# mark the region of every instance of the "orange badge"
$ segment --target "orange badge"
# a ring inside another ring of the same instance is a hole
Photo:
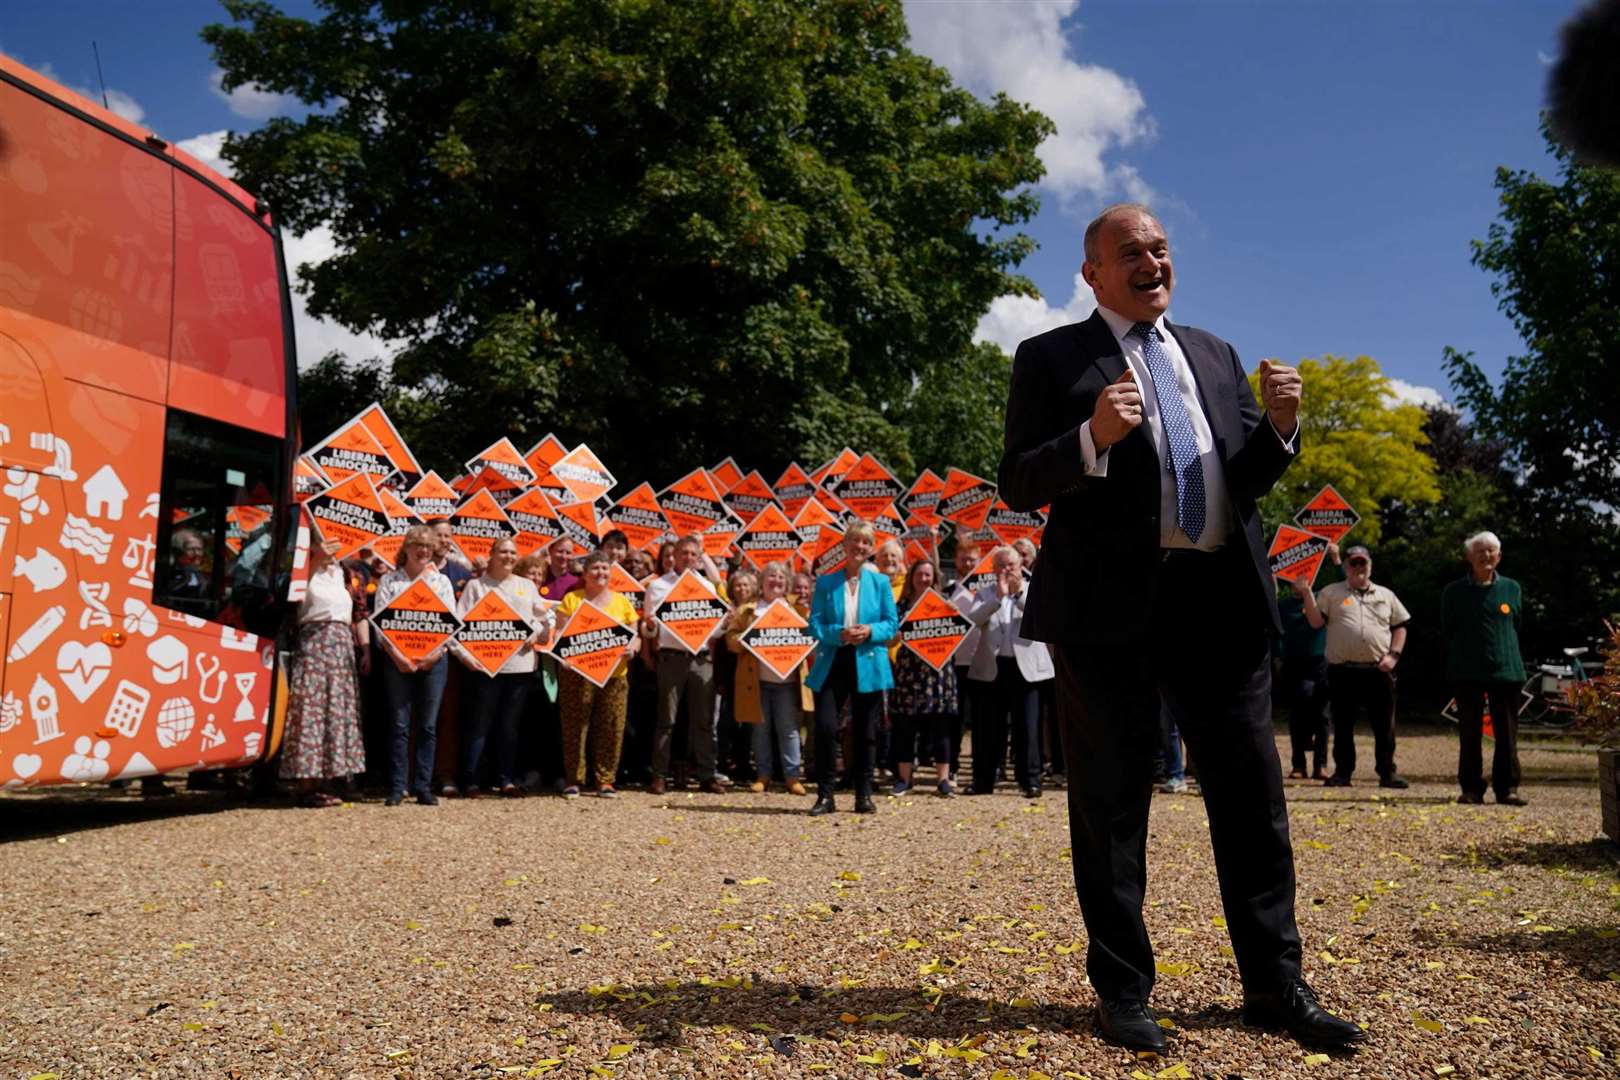
[[[778,598],[758,613],[752,623],[739,637],[740,643],[762,664],[781,678],[787,679],[817,646],[817,640],[807,632],[808,623],[784,598]]]
[[[496,540],[515,537],[517,531],[489,491],[480,489],[462,503],[449,517],[453,539],[469,561],[486,560]]]
[[[486,675],[493,677],[505,663],[519,652],[532,635],[534,631],[498,590],[491,590],[468,610],[455,637]]]
[[[799,549],[801,537],[781,509],[771,502],[749,522],[736,541],[736,546],[756,569],[762,570],[767,564],[777,561],[789,562]]]
[[[823,486],[859,517],[869,521],[886,511],[892,511],[893,501],[905,493],[905,489],[888,469],[870,453],[862,456],[842,473],[835,482]]]
[[[515,541],[521,557],[543,549],[563,535],[562,527],[551,501],[539,487],[533,487],[524,492],[503,508],[509,520],[517,531]]]
[[[615,486],[616,480],[604,465],[586,445],[581,444],[565,455],[551,466],[551,473],[570,493],[576,501],[591,503]]]
[[[390,526],[380,498],[369,476],[363,473],[357,473],[313,497],[304,504],[322,540],[337,542],[340,546],[335,558],[344,559],[388,533]]]
[[[636,637],[635,632],[615,620],[588,600],[578,608],[552,646],[551,654],[598,687],[603,687],[625,659],[627,647]]]
[[[1326,538],[1337,543],[1359,522],[1360,517],[1337,492],[1332,486],[1328,484],[1294,516],[1294,522],[1307,531]]]
[[[1328,540],[1321,536],[1287,525],[1280,525],[1268,552],[1271,572],[1276,576],[1291,581],[1299,581],[1308,585],[1313,582],[1326,555]]]
[[[938,672],[949,662],[973,628],[973,624],[948,599],[930,587],[903,617],[900,623],[900,636],[903,643]]]
[[[658,496],[659,505],[674,531],[680,536],[701,533],[726,516],[727,512],[720,494],[704,469],[695,469],[664,489]]]
[[[1511,614],[1511,608],[1509,604],[1505,602],[1501,604],[1499,609],[1503,615]]]
[[[624,533],[633,550],[654,550],[670,527],[649,484],[644,481],[607,510],[606,518],[611,525]]]
[[[949,469],[936,506],[939,516],[960,526],[971,533],[983,529],[987,517],[996,497],[996,485],[955,467]]]
[[[804,469],[796,463],[792,463],[784,471],[773,486],[774,495],[789,518],[795,518],[812,497],[814,490],[814,483]]]
[[[421,660],[445,643],[457,631],[459,620],[424,580],[417,579],[389,605],[372,615],[371,622],[400,654],[411,660]]]
[[[720,599],[708,581],[691,570],[687,570],[677,580],[670,592],[651,614],[674,635],[683,647],[695,654],[703,648],[728,611],[728,605]]]
[[[909,489],[896,501],[899,508],[909,518],[916,517],[926,524],[937,524],[940,519],[936,509],[939,497],[946,483],[930,469],[925,469]]]

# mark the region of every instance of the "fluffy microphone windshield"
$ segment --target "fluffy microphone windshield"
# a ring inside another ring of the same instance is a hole
[[[1620,0],[1594,0],[1567,22],[1562,29],[1562,54],[1549,72],[1548,101],[1552,129],[1555,136],[1585,162],[1620,169]]]

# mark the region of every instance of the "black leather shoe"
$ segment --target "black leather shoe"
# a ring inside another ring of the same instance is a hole
[[[872,798],[869,794],[857,796],[854,806],[854,812],[858,814],[877,814],[877,808]]]
[[[421,805],[428,806],[438,806],[438,797],[429,791],[421,791],[416,796],[416,802]]]
[[[1515,790],[1496,796],[1496,802],[1500,805],[1505,805],[1519,807],[1528,806],[1528,802]]]
[[[1097,1007],[1097,1016],[1099,1032],[1105,1041],[1139,1052],[1162,1053],[1166,1046],[1165,1033],[1144,1001],[1134,999],[1100,1000]]]
[[[1321,1007],[1314,992],[1303,979],[1294,979],[1279,992],[1269,993],[1245,992],[1243,1014],[1244,1022],[1259,1027],[1285,1030],[1302,1043],[1327,1047],[1347,1047],[1363,1042],[1367,1035],[1358,1025],[1334,1016]]]
[[[809,811],[809,816],[823,816],[836,812],[835,802],[831,795],[818,796],[816,801]]]
[[[384,805],[387,807],[396,807],[402,804],[403,796],[396,794],[390,794],[385,798]]]
[[[1482,794],[1470,792],[1464,792],[1458,796],[1456,803],[1466,805],[1483,805],[1484,799]]]
[[[1324,787],[1351,787],[1351,781],[1350,777],[1335,774],[1327,778],[1324,782]]]
[[[1383,788],[1396,789],[1406,789],[1410,786],[1407,780],[1397,774],[1393,774],[1389,776],[1381,778],[1378,785]]]

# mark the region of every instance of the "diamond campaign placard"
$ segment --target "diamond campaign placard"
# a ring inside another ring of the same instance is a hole
[[[421,660],[443,645],[454,635],[460,624],[458,619],[425,581],[417,579],[387,606],[373,614],[370,621],[400,654],[411,660]]]
[[[488,490],[479,490],[466,499],[449,517],[453,540],[470,561],[487,560],[491,550],[497,540],[515,537],[517,531]]]
[[[688,569],[677,580],[670,592],[651,614],[670,631],[687,651],[695,654],[704,647],[729,610],[729,606],[720,598],[705,578]]]
[[[1360,517],[1339,494],[1332,485],[1327,485],[1296,513],[1293,521],[1303,529],[1337,543],[1360,522]]]
[[[369,475],[357,472],[307,500],[304,505],[323,541],[332,541],[341,545],[333,557],[342,560],[390,532],[389,520],[382,503]]]
[[[1302,581],[1308,585],[1313,582],[1325,557],[1328,538],[1287,525],[1280,525],[1268,552],[1271,572],[1276,576],[1292,581]]]
[[[588,601],[578,608],[551,647],[552,655],[596,686],[603,687],[626,656],[628,647],[637,638],[637,634]]]
[[[454,636],[463,649],[486,675],[493,677],[507,661],[517,654],[534,633],[534,629],[511,605],[498,589],[492,589],[468,610]]]
[[[899,633],[902,643],[938,672],[949,662],[973,628],[972,622],[953,604],[936,590],[929,588],[901,618]]]
[[[809,632],[807,621],[783,598],[778,598],[759,612],[749,626],[739,637],[740,643],[761,663],[781,678],[787,679],[819,644]]]

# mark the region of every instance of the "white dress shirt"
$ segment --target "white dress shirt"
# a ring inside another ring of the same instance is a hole
[[[1143,340],[1131,332],[1135,322],[1101,305],[1097,308],[1117,340],[1128,367],[1133,371],[1142,397],[1142,427],[1161,459],[1160,545],[1166,548],[1192,548],[1211,552],[1223,546],[1231,527],[1231,508],[1223,468],[1198,391],[1193,372],[1176,338],[1168,331],[1162,317],[1153,323],[1160,333],[1161,343],[1173,369],[1198,447],[1206,495],[1205,524],[1197,542],[1191,541],[1177,523],[1177,488],[1174,474],[1162,464],[1170,459],[1168,440],[1161,418],[1155,386],[1143,355]],[[1098,453],[1091,433],[1091,422],[1088,418],[1079,428],[1085,475],[1096,477],[1107,476],[1109,449]],[[1295,440],[1284,440],[1278,439],[1292,452]]]
[[[340,564],[330,560],[322,569],[310,575],[304,600],[299,604],[298,621],[300,625],[325,622],[350,623],[353,615],[353,599],[347,587],[346,573]]]

